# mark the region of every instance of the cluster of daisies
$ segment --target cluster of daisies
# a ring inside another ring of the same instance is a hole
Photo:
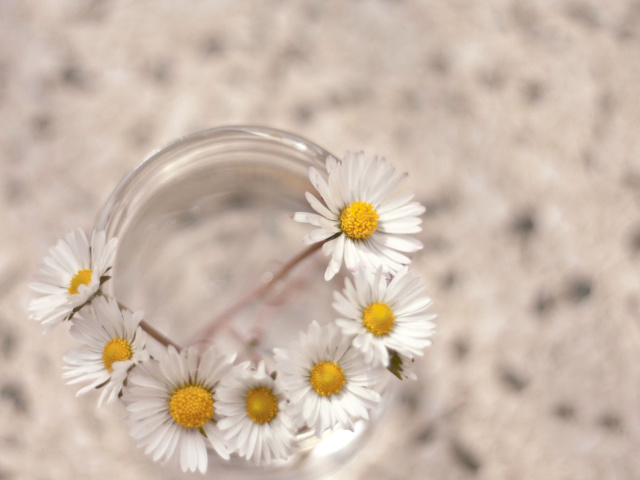
[[[133,312],[102,292],[102,286],[107,282],[116,256],[117,238],[107,239],[104,231],[94,232],[90,240],[81,230],[72,231],[51,248],[30,288],[38,295],[29,305],[30,317],[42,323],[45,333],[63,321],[81,346],[66,354],[63,377],[83,385],[78,394],[100,390],[98,406],[120,400],[125,403],[131,436],[156,461],[175,462],[185,471],[207,471],[208,447],[225,460],[234,455],[261,464],[286,461],[295,452],[297,434],[307,429],[319,437],[334,429],[353,429],[356,421],[368,419],[370,411],[381,401],[380,390],[389,371],[399,378],[416,378],[407,367],[430,343],[435,315],[426,311],[432,303],[417,275],[408,268],[410,254],[423,246],[409,235],[420,231],[420,217],[425,208],[412,200],[413,195],[394,193],[404,176],[395,174],[394,168],[383,159],[358,153],[339,161],[329,156],[326,162],[326,176],[311,167],[309,176],[321,199],[307,192],[307,198],[315,213],[295,213],[294,220],[318,227],[305,236],[305,244],[322,243],[322,251],[331,258],[324,276],[329,281],[345,266],[348,271],[342,291],[335,291],[333,307],[339,315],[333,322],[322,325],[314,320],[288,348],[275,348],[272,357],[254,363],[219,353],[214,346],[203,352],[194,347],[176,348],[173,344],[149,346],[157,340],[148,335],[142,312]]]

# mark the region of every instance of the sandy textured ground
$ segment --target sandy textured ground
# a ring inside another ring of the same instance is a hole
[[[298,133],[335,152],[358,149],[382,154],[412,174],[408,182],[428,208],[421,237],[426,246],[414,262],[429,285],[439,316],[439,336],[421,365],[421,381],[408,387],[392,413],[390,434],[373,442],[348,476],[360,479],[489,479],[493,480],[640,479],[640,1],[564,1],[339,2],[123,1],[105,2],[0,0],[0,423],[0,479],[155,479],[159,469],[132,445],[118,408],[95,410],[95,397],[75,399],[75,390],[60,379],[62,356],[73,344],[62,329],[43,337],[37,324],[26,319],[27,284],[46,248],[74,226],[90,229],[101,206],[120,179],[152,149],[182,135],[213,126],[248,123],[266,125]]]

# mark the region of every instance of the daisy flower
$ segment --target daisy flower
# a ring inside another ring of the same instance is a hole
[[[308,244],[327,241],[323,246],[324,254],[332,257],[325,272],[325,280],[330,280],[340,269],[343,262],[349,271],[355,271],[357,267],[362,266],[373,271],[380,267],[384,272],[396,273],[402,266],[410,263],[410,258],[406,255],[422,248],[421,242],[407,235],[421,231],[419,216],[426,210],[420,203],[410,201],[415,196],[411,193],[392,195],[407,174],[395,175],[395,169],[381,157],[365,158],[363,152],[355,154],[346,154],[342,163],[329,155],[326,161],[327,181],[313,166],[309,170],[309,177],[324,203],[307,191],[306,198],[317,213],[297,212],[293,219],[319,227],[308,234],[303,241]]]
[[[35,282],[29,284],[29,287],[41,296],[31,301],[29,306],[30,318],[42,323],[45,333],[62,321],[69,318],[94,297],[99,288],[109,278],[105,275],[111,268],[114,260],[117,242],[116,237],[106,242],[105,231],[93,232],[90,244],[83,230],[78,229],[69,233],[49,250],[49,255],[45,257],[40,272],[35,278]]]
[[[274,349],[279,379],[289,399],[294,415],[302,417],[307,426],[315,430],[316,435],[320,437],[326,430],[338,426],[353,430],[355,420],[368,418],[368,410],[376,405],[380,400],[380,395],[372,389],[380,380],[380,370],[366,363],[362,354],[358,349],[352,347],[350,337],[344,336],[335,324],[329,324],[322,327],[315,321],[310,324],[307,334],[301,331],[299,341],[294,343],[289,350]]]
[[[432,321],[437,315],[424,312],[432,303],[430,298],[424,294],[425,287],[414,272],[405,266],[389,282],[382,274],[380,269],[373,275],[359,269],[354,276],[354,283],[347,277],[344,292],[334,292],[333,308],[345,317],[335,320],[345,334],[354,336],[353,345],[364,353],[367,362],[374,361],[389,365],[390,353],[396,352],[401,356],[411,360],[416,356],[421,356],[425,348],[431,344],[430,338],[436,329]]]
[[[151,454],[155,462],[162,458],[166,461],[172,460],[178,463],[183,471],[195,471],[206,472],[208,462],[207,443],[224,459],[229,458],[227,445],[217,424],[219,418],[216,389],[219,381],[231,368],[236,354],[222,357],[213,349],[207,350],[200,359],[195,348],[184,349],[179,353],[171,346],[160,351],[157,359],[144,362],[131,372],[123,397],[128,413],[127,420],[132,424],[130,434],[138,443],[138,447],[145,447],[145,454]]]
[[[223,416],[218,425],[223,432],[232,452],[236,452],[248,460],[254,459],[257,465],[264,461],[267,465],[273,460],[286,460],[291,452],[295,430],[295,425],[288,413],[288,405],[283,393],[278,384],[267,372],[264,363],[260,362],[256,370],[250,369],[248,361],[237,366],[221,382],[217,392],[219,413]]]
[[[63,358],[67,364],[63,378],[72,378],[68,384],[89,383],[78,391],[78,396],[96,388],[103,388],[99,398],[98,407],[104,402],[111,404],[117,399],[130,368],[140,362],[149,359],[145,350],[146,334],[138,326],[143,316],[143,312],[133,313],[127,310],[121,310],[115,298],[96,297],[92,303],[93,308],[83,309],[78,315],[78,321],[74,323],[70,330],[72,336],[83,343],[83,347],[71,351]]]

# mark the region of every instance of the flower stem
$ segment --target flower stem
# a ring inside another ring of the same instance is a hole
[[[138,324],[147,334],[156,340],[160,343],[165,346],[173,346],[179,353],[182,348],[163,334],[153,327],[147,322],[143,320]]]
[[[320,242],[314,244],[298,254],[290,260],[267,282],[251,291],[237,302],[215,317],[208,325],[195,335],[189,343],[202,346],[223,326],[236,314],[249,304],[263,297],[296,266],[305,259],[317,251],[321,249],[324,244],[336,238],[340,234],[338,233]]]
[[[179,353],[183,348],[171,340],[144,320],[141,320],[139,324],[140,328],[146,332],[150,336],[163,345],[167,347],[172,345]],[[131,310],[125,306],[118,301],[118,305],[121,310]]]

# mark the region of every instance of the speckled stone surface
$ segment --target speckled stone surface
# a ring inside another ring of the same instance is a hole
[[[60,379],[62,356],[74,344],[62,329],[43,336],[39,326],[26,318],[27,284],[48,246],[76,225],[90,230],[102,205],[117,183],[151,150],[184,134],[219,125],[260,124],[295,132],[335,152],[361,149],[383,155],[411,174],[407,183],[428,207],[420,239],[426,244],[414,261],[429,286],[439,316],[437,340],[420,364],[420,381],[406,386],[391,415],[387,433],[372,442],[341,479],[489,479],[493,480],[640,479],[640,73],[640,1],[399,1],[325,2],[139,1],[0,1],[0,479],[157,479],[161,469],[137,450],[122,423],[122,407],[95,409],[95,396],[80,397]]]

